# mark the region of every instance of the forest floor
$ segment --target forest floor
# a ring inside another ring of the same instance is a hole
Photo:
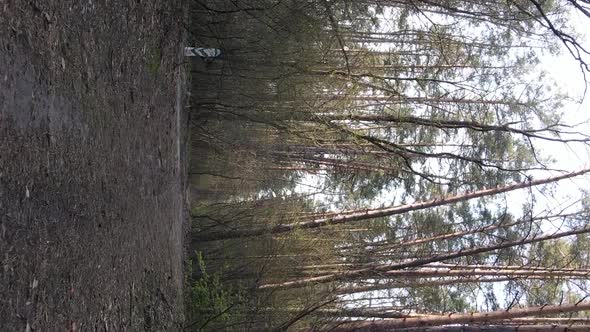
[[[0,331],[179,330],[183,320],[183,254],[182,241],[187,229],[185,218],[184,138],[186,132],[183,108],[184,73],[181,69],[182,20],[185,12],[181,0],[161,1],[134,0],[109,2],[91,0],[0,1]]]

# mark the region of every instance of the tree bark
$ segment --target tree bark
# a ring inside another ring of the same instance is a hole
[[[491,323],[501,320],[542,315],[558,314],[590,310],[590,302],[575,303],[577,304],[548,305],[537,307],[520,308],[487,312],[450,314],[442,316],[429,316],[401,319],[366,321],[351,321],[340,324],[331,331],[336,332],[361,331],[370,332],[392,331],[394,329],[430,326],[435,326],[455,324],[472,324]]]
[[[265,228],[245,230],[230,230],[218,233],[201,234],[197,234],[193,237],[195,241],[207,241],[236,238],[257,236],[269,233],[276,234],[290,232],[296,229],[308,229],[317,228],[328,225],[333,225],[396,215],[460,202],[482,197],[495,195],[516,190],[559,181],[581,175],[590,172],[590,169],[585,169],[580,171],[568,173],[562,175],[536,180],[522,182],[506,186],[481,190],[458,195],[439,198],[427,201],[418,202],[410,204],[370,210],[359,210],[327,218],[316,219],[311,221],[280,225],[275,226],[269,229]]]
[[[514,277],[490,278],[478,277],[470,277],[468,278],[460,278],[429,281],[417,280],[413,280],[406,282],[393,282],[370,285],[362,286],[354,286],[339,288],[334,291],[335,294],[339,295],[359,293],[402,288],[414,288],[428,287],[452,285],[468,283],[472,283],[477,284],[510,281],[518,279]],[[542,280],[541,278],[527,277],[527,279]]]
[[[569,325],[565,324],[563,325],[474,325],[452,326],[426,327],[420,327],[403,329],[403,332],[590,332],[590,325]],[[347,330],[350,331],[367,331],[365,330]],[[382,331],[394,331],[392,330],[379,330]],[[332,331],[340,331],[338,330],[329,330]]]
[[[261,289],[283,289],[301,287],[311,284],[350,280],[367,276],[375,276],[387,272],[409,268],[423,266],[430,263],[437,262],[474,255],[515,246],[528,244],[580,234],[590,233],[590,225],[583,228],[542,236],[514,241],[509,241],[486,247],[461,250],[452,253],[435,255],[431,257],[418,259],[403,263],[385,265],[348,271],[340,273],[315,277],[301,279],[274,284],[265,284],[258,287]]]

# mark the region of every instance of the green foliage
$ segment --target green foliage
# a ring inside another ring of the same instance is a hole
[[[576,257],[566,267],[588,267],[588,237],[580,236],[572,243],[557,240],[546,244],[519,245],[465,256],[461,253],[533,237],[542,231],[543,220],[535,220],[533,195],[518,216],[505,197],[493,196],[401,214],[369,214],[366,210],[423,202],[483,189],[487,190],[525,180],[534,171],[548,168],[549,160],[540,153],[538,135],[554,139],[568,127],[559,125],[562,116],[557,109],[566,96],[551,91],[551,84],[535,67],[539,54],[535,48],[548,46],[535,18],[504,2],[421,1],[373,6],[349,0],[336,1],[260,0],[245,8],[233,1],[205,1],[196,10],[204,21],[215,21],[207,28],[195,27],[195,41],[223,48],[227,58],[211,67],[194,66],[193,95],[193,185],[201,195],[193,209],[193,236],[204,241],[191,244],[207,254],[207,272],[204,258],[198,255],[198,277],[189,283],[187,308],[198,314],[199,326],[221,328],[232,325],[263,330],[284,323],[304,308],[312,307],[340,289],[378,283],[397,284],[388,295],[392,305],[427,313],[458,312],[481,308],[479,301],[491,311],[501,308],[502,297],[497,294],[500,288],[508,289],[503,300],[534,304],[557,301],[562,295],[563,281],[523,280],[522,274],[504,286],[497,283],[506,271],[494,275],[477,272],[488,279],[480,284],[477,276],[439,273],[431,277],[410,275],[418,266],[403,269],[410,277],[391,278],[383,268],[445,256],[454,258],[434,263],[484,266],[486,270],[509,265],[554,267],[565,261],[562,252]],[[306,286],[268,291],[257,286],[310,279]],[[314,311],[300,321],[301,326],[326,318]],[[336,216],[353,216],[354,221],[337,224],[330,222]],[[353,301],[334,304],[334,309],[363,305]],[[229,239],[207,238],[207,234],[230,234]],[[311,225],[315,221],[323,226],[312,230],[298,225]],[[324,284],[315,280],[331,275],[337,276]],[[237,297],[233,289],[248,289]],[[535,11],[526,0],[522,8]],[[582,223],[574,218],[572,228]],[[362,273],[346,274],[358,268]],[[555,5],[546,8],[555,14]],[[435,23],[442,17],[446,24]]]
[[[208,326],[214,325],[220,322],[225,323],[231,319],[230,309],[236,305],[239,300],[239,296],[229,287],[221,283],[221,271],[218,271],[211,275],[207,272],[204,259],[201,252],[196,252],[196,264],[198,270],[194,271],[193,260],[189,260],[186,272],[185,303],[186,315],[191,330],[196,331],[208,330]],[[199,278],[194,276],[199,274]]]

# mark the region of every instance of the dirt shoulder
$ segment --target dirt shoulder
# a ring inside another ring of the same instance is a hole
[[[178,161],[178,112],[179,57],[182,11],[181,1],[79,1],[9,1],[0,4],[0,330],[177,330],[182,322],[182,214],[184,201],[183,168]]]

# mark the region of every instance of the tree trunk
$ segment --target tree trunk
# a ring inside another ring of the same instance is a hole
[[[351,321],[342,323],[330,331],[337,332],[359,331],[372,332],[391,331],[395,329],[406,328],[429,326],[435,326],[455,324],[475,324],[488,323],[515,318],[543,315],[558,314],[590,310],[590,302],[575,303],[577,304],[547,305],[538,307],[520,308],[487,312],[471,313],[463,313],[443,315],[427,316],[413,318],[369,321]]]
[[[384,272],[389,272],[402,269],[423,266],[430,263],[437,262],[474,255],[506,248],[549,240],[579,234],[590,233],[590,226],[580,229],[563,232],[527,239],[505,242],[495,245],[481,248],[467,249],[457,251],[452,253],[435,255],[431,257],[418,259],[403,263],[383,265],[376,267],[372,267],[348,271],[336,274],[327,275],[296,280],[273,284],[265,284],[258,287],[261,289],[283,289],[301,287],[312,284],[336,281],[344,281],[371,276],[380,275]]]
[[[194,241],[207,241],[236,238],[257,236],[269,233],[276,234],[290,232],[296,229],[305,229],[318,228],[323,226],[340,224],[363,220],[396,215],[460,202],[482,197],[489,196],[530,187],[559,181],[570,178],[590,172],[590,168],[579,171],[542,179],[522,182],[501,187],[486,189],[453,196],[440,198],[416,203],[377,209],[367,210],[358,210],[328,218],[319,219],[307,222],[279,225],[273,227],[269,229],[265,228],[245,230],[230,230],[218,233],[198,234],[194,236]]]
[[[563,325],[474,325],[452,326],[428,327],[420,327],[403,329],[403,332],[590,332],[590,325],[571,325],[565,324]],[[369,330],[364,330],[361,329],[357,330],[345,330],[348,331],[371,331]],[[392,330],[377,330],[380,331],[394,331]],[[332,331],[343,331],[341,330],[329,330]]]
[[[424,287],[442,286],[469,283],[479,284],[484,283],[489,283],[510,281],[518,279],[518,278],[513,277],[491,278],[477,277],[472,277],[468,278],[462,278],[442,280],[427,281],[421,280],[412,280],[405,282],[392,282],[362,286],[354,286],[338,288],[333,292],[338,295],[359,293],[402,288],[412,288],[414,289]],[[526,279],[542,280],[541,278],[527,277]]]

